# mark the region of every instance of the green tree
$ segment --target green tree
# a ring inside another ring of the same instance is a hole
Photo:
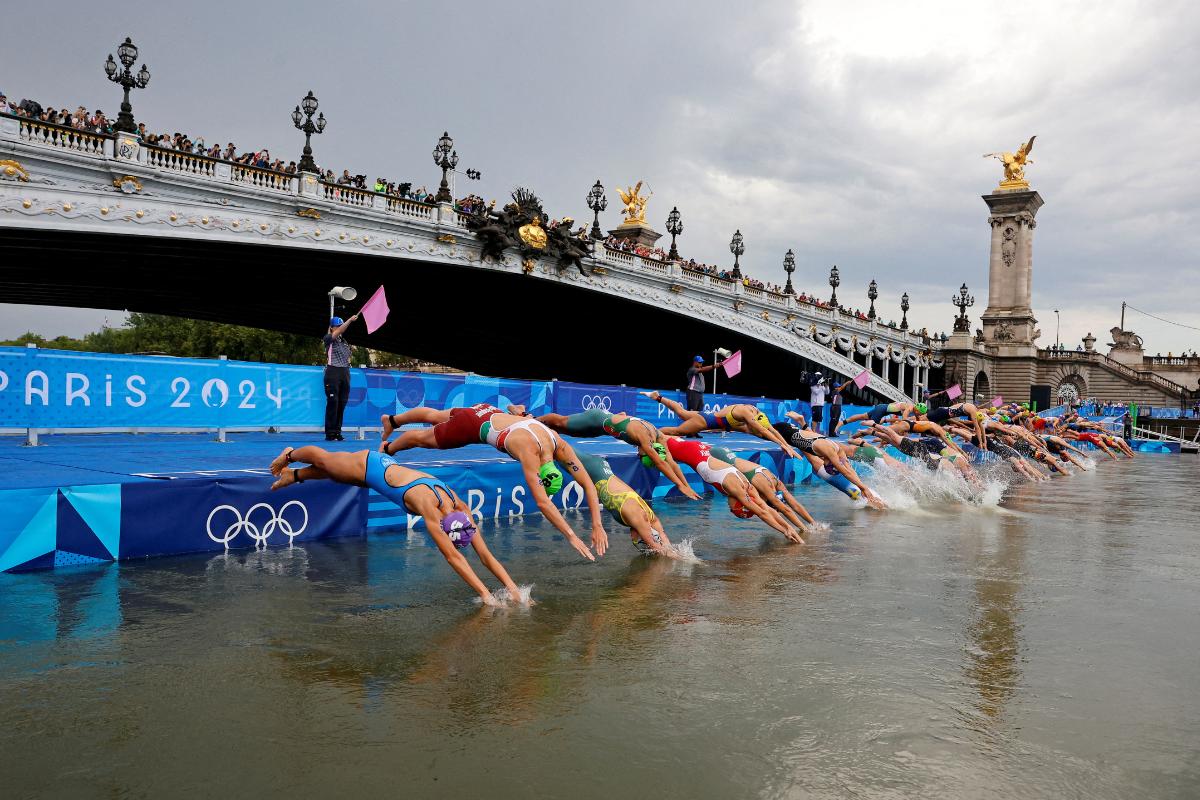
[[[51,340],[30,331],[13,340],[0,342],[0,346],[22,346],[31,343],[41,348],[112,353],[155,353],[181,357],[212,358],[224,355],[234,360],[311,365],[324,363],[324,352],[320,338],[233,325],[152,314],[132,313],[123,327],[106,327],[77,339],[61,336]],[[375,353],[383,363],[402,365],[412,363],[407,357],[388,353]]]

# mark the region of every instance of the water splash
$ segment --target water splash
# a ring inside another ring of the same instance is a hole
[[[687,564],[703,564],[705,562],[697,556],[694,550],[695,538],[688,538],[673,542],[673,548],[677,555],[676,562]]]
[[[492,593],[493,597],[502,605],[520,605],[525,606],[529,605],[532,599],[531,595],[534,584],[517,585],[518,594],[515,600],[505,586]],[[482,604],[482,598],[476,597],[474,601],[478,604]]]
[[[876,464],[869,484],[892,509],[919,515],[936,515],[927,507],[949,503],[987,508],[998,508],[1010,483],[995,469],[979,470],[977,481],[968,481],[959,471],[946,469],[930,470],[915,464],[897,467],[886,464]]]

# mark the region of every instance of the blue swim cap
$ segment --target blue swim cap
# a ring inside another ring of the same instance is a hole
[[[333,316],[330,321],[329,327],[337,327],[344,324],[344,320],[338,316]]]

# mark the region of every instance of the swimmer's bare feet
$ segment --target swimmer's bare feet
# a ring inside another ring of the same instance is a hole
[[[269,469],[272,475],[279,477],[281,473],[291,462],[290,456],[295,448],[287,447],[270,464]]]
[[[382,432],[381,437],[384,442],[388,440],[395,429],[393,422],[393,415],[389,414],[385,414],[381,415],[381,419]]]
[[[525,405],[521,404],[510,404],[506,406],[506,411],[512,415],[521,416],[529,416]]]
[[[273,491],[284,488],[297,482],[295,476],[295,470],[291,469],[285,469],[278,475],[278,479],[269,487]]]
[[[661,399],[661,394],[656,391],[641,391],[638,393],[656,402]]]

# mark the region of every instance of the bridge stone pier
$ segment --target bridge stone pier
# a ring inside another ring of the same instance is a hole
[[[24,118],[0,115],[0,289],[6,302],[128,309],[242,324],[316,336],[325,332],[328,287],[349,284],[367,293],[386,285],[393,316],[368,342],[372,348],[411,355],[486,374],[679,388],[690,356],[720,347],[745,351],[745,372],[721,387],[744,394],[797,396],[799,371],[818,367],[847,377],[870,369],[869,398],[897,400],[911,396],[917,386],[940,382],[941,344],[916,334],[683,267],[597,246],[582,270],[561,270],[545,258],[526,266],[514,251],[497,261],[480,259],[480,248],[451,203],[430,204],[323,182],[316,173],[285,174],[145,145],[130,135],[101,136]],[[368,345],[364,330],[351,328],[351,342]]]
[[[1045,405],[1087,397],[1155,405],[1175,405],[1191,396],[1186,387],[1139,363],[1132,366],[1093,350],[1094,338],[1086,339],[1083,351],[1043,349],[1036,343],[1041,334],[1032,310],[1033,282],[1033,236],[1043,199],[1037,191],[1000,189],[982,197],[990,211],[991,244],[989,263],[989,303],[973,336],[966,324],[957,324],[945,348],[946,382],[961,384],[966,398],[983,403],[1000,394],[1007,400],[1033,400],[1040,391]]]

